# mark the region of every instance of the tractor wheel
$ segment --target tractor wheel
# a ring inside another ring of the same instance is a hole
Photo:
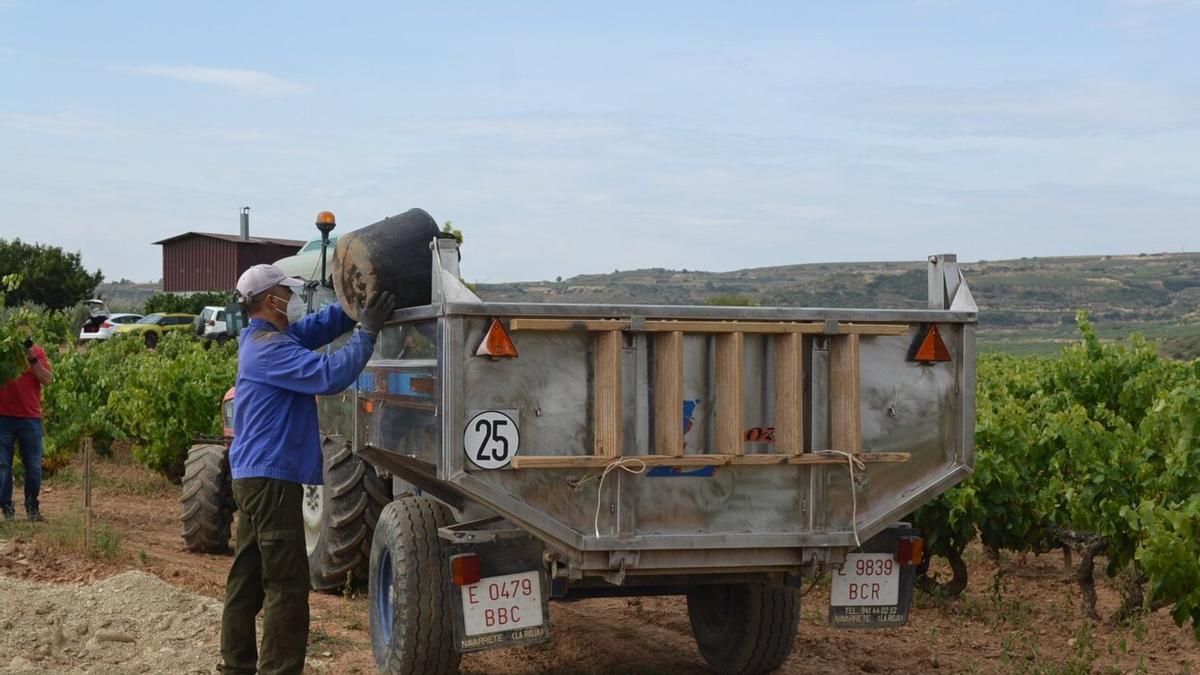
[[[348,441],[342,436],[327,436],[322,443],[324,459],[324,486],[304,485],[303,511],[312,589],[320,591],[341,591],[348,583],[361,584],[367,579],[372,532],[385,505],[391,501],[391,483],[380,478],[374,469],[353,452]]]
[[[796,589],[744,583],[695,586],[687,594],[688,612],[695,640],[703,658],[715,671],[724,675],[757,675],[771,672],[780,667],[792,650],[797,633],[801,597]]]
[[[444,505],[428,497],[407,497],[386,505],[374,533],[371,549],[368,602],[369,626],[375,660],[379,671],[391,675],[437,675],[458,672],[460,657],[455,641],[446,551],[438,537],[438,528],[454,523],[451,511]]]
[[[212,444],[193,445],[188,451],[182,483],[181,506],[182,537],[188,550],[197,552],[218,553],[228,552],[234,508],[230,472],[226,447],[222,445]]]

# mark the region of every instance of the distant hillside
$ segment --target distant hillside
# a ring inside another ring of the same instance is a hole
[[[103,283],[95,290],[95,297],[104,299],[111,310],[115,312],[128,312],[141,313],[145,302],[155,293],[162,290],[161,283],[140,283],[129,282],[125,283]]]
[[[982,347],[1020,353],[1052,351],[1075,338],[1074,319],[1076,310],[1088,310],[1105,337],[1123,337],[1136,330],[1161,341],[1164,351],[1178,357],[1194,357],[1200,349],[1200,253],[1034,258],[962,264],[980,309],[980,340]],[[748,301],[765,306],[916,308],[926,305],[926,262],[830,263],[749,269],[717,273],[656,268],[571,277],[560,282],[481,284],[478,291],[484,299],[539,302],[615,302],[673,304],[740,304]]]

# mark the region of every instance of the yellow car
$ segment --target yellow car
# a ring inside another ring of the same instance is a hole
[[[146,316],[134,323],[119,326],[117,330],[118,334],[133,334],[142,335],[147,347],[154,348],[165,331],[186,332],[194,330],[195,316],[181,313],[154,313]]]

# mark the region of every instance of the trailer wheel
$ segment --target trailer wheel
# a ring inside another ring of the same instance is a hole
[[[429,497],[407,497],[385,506],[374,533],[371,550],[368,603],[370,630],[374,656],[380,672],[393,675],[411,675],[453,673],[458,671],[460,656],[455,643],[450,585],[446,567],[447,557],[437,534],[438,528],[455,522],[448,508]]]
[[[325,437],[322,446],[324,458],[324,486],[305,486],[303,505],[306,539],[309,555],[310,580],[313,589],[320,591],[339,591],[348,581],[361,584],[367,578],[371,545],[371,535],[382,509],[391,499],[390,484],[379,477],[375,471],[353,452],[346,438],[334,435]]]
[[[223,445],[213,444],[200,444],[191,446],[188,452],[182,481],[181,510],[182,537],[188,550],[198,552],[223,553],[228,551],[234,507],[227,451]]]
[[[719,673],[731,675],[754,675],[768,673],[780,667],[792,650],[797,633],[800,604],[799,592],[792,588],[768,586],[764,584],[718,584],[693,587],[687,594],[688,613],[697,645],[706,662]]]

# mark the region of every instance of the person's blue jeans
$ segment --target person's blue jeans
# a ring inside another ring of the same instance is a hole
[[[0,508],[6,514],[14,514],[14,509],[12,501],[13,483],[13,463],[15,446],[20,445],[20,454],[24,470],[24,494],[26,514],[32,514],[39,511],[38,499],[42,477],[43,439],[43,430],[40,418],[25,418],[0,416]]]

